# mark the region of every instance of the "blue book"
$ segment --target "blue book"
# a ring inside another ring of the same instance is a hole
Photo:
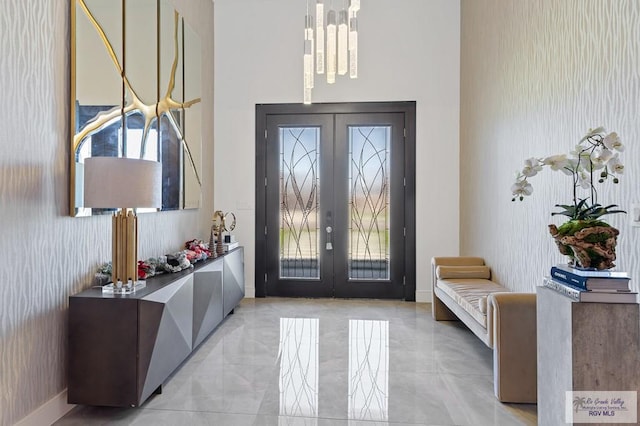
[[[610,270],[611,269],[603,270],[598,270],[594,268],[585,268],[573,267],[567,264],[559,264],[554,267],[577,275],[586,277],[617,278],[629,278],[627,272]]]
[[[587,276],[578,274],[566,267],[555,266],[551,268],[551,274],[552,279],[586,290],[599,290],[620,291],[622,292],[629,291],[629,282],[630,280],[626,273],[618,273],[618,276],[610,276],[606,277],[600,276]]]

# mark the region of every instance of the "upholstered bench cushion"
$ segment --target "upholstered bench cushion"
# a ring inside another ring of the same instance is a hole
[[[486,315],[487,313],[487,297],[489,296],[483,296],[478,299],[478,308],[483,315]]]
[[[490,280],[491,276],[491,271],[489,267],[484,265],[468,266],[448,266],[442,265],[437,267],[436,272],[437,279],[456,279],[473,278]]]
[[[504,287],[486,279],[462,278],[458,279],[439,279],[435,285],[445,293],[474,318],[485,330],[487,326],[486,311],[486,297],[492,293],[509,291]],[[484,297],[484,313],[480,307],[481,301]]]

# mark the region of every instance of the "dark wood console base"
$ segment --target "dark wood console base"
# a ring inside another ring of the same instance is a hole
[[[103,294],[100,289],[89,289],[69,298],[68,369],[68,403],[75,404],[126,407],[138,407],[153,393],[161,394],[163,383],[227,316],[232,313],[244,295],[244,263],[243,248],[239,247],[219,257],[198,263],[193,269],[173,274],[164,274],[148,279],[146,287],[130,295]]]

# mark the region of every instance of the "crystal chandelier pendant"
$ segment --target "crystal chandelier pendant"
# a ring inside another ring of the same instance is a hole
[[[355,17],[350,18],[349,33],[349,42],[348,40],[349,48],[349,72],[350,78],[355,79],[358,75],[358,40],[357,21],[357,17],[353,16]]]
[[[315,0],[315,18],[309,14],[309,0],[307,0],[307,12],[305,16],[303,65],[304,69],[303,81],[304,99],[305,104],[311,103],[312,91],[314,87],[314,74],[326,74],[326,80],[328,84],[334,84],[336,80],[336,75],[348,75],[352,79],[358,78],[358,22],[357,13],[360,9],[360,0],[342,0],[342,8],[337,14],[331,1],[325,16],[325,0]]]
[[[314,86],[314,24],[312,15],[307,14],[305,17],[304,42],[303,69],[304,68],[303,82],[304,98],[303,102],[306,104],[311,104],[311,93]]]
[[[329,10],[327,17],[327,29],[326,33],[327,37],[326,55],[327,77],[327,83],[331,84],[335,83],[335,80],[337,68],[337,37],[336,14],[335,10]]]
[[[317,0],[316,7],[316,74],[324,74],[325,70],[325,41],[324,18],[324,7],[323,0]]]
[[[348,16],[346,10],[340,10],[338,17],[338,21],[337,40],[338,44],[337,51],[337,71],[339,75],[344,75],[347,73],[348,65],[348,24],[347,26]]]

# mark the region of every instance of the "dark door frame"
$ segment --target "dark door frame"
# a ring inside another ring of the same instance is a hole
[[[256,158],[255,188],[256,192],[255,237],[255,297],[267,297],[265,276],[267,268],[266,261],[266,196],[265,179],[267,167],[266,162],[266,132],[268,115],[311,114],[335,114],[398,113],[404,113],[405,152],[404,156],[405,178],[405,234],[404,245],[405,260],[404,301],[415,301],[416,279],[416,237],[415,182],[416,168],[415,155],[416,139],[415,135],[416,113],[416,101],[405,101],[401,102],[368,102],[346,103],[321,103],[308,105],[296,104],[256,104]]]

